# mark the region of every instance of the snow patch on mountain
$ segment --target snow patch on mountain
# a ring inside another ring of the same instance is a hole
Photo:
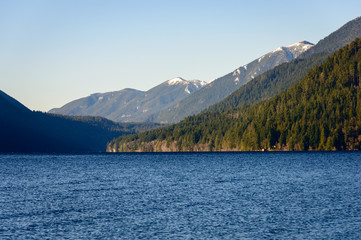
[[[215,78],[211,80],[206,84],[210,84],[216,80],[220,78]]]
[[[306,41],[302,41],[294,44],[292,44],[286,47],[280,47],[271,52],[272,54],[278,52],[283,51],[287,53],[285,54],[289,54],[291,53],[293,58],[297,58],[299,55],[308,50],[315,45],[311,43]],[[260,63],[260,58],[259,61]],[[268,53],[267,55],[269,55]]]
[[[311,48],[314,45],[311,43],[306,41],[303,41],[290,45],[286,47],[282,46],[264,55],[250,63],[243,66],[234,70],[231,74],[234,86],[235,85],[244,84],[253,79],[264,72],[282,63],[291,61],[296,58],[301,54]],[[209,87],[213,86],[213,82],[223,78],[218,78],[209,82]]]
[[[265,55],[261,57],[258,59],[259,64],[263,59],[264,59]]]
[[[292,53],[294,59],[295,58],[296,58],[304,52],[310,49],[310,48],[314,46],[315,45],[311,43],[306,41],[302,41],[288,46],[284,48],[286,49]]]
[[[240,69],[239,68],[237,69],[233,72],[233,76],[241,75],[240,74]]]
[[[209,83],[203,81],[197,80],[190,80],[186,82],[188,82],[188,86],[189,84],[193,84],[196,88],[200,88],[203,87]]]
[[[282,47],[280,47],[278,48],[271,52],[271,53],[275,53],[281,51],[282,51]]]
[[[186,80],[180,77],[176,77],[176,78],[171,79],[165,82],[169,85],[189,85],[187,86],[192,85],[197,88],[197,89],[202,87],[208,84],[207,83],[207,82],[202,81],[198,80]]]
[[[283,47],[282,49],[284,50],[287,55],[289,59],[294,59],[295,58],[293,52],[288,48]]]
[[[166,82],[170,85],[181,84],[187,84],[187,81],[180,77],[176,77],[176,78],[171,79]]]

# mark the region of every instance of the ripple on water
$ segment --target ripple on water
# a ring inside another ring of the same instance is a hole
[[[11,238],[15,239],[28,238],[40,239],[49,238],[108,238],[155,239],[160,238],[185,239],[279,239],[283,238],[306,239],[361,239],[361,168],[360,153],[261,153],[151,154],[87,155],[0,155],[0,238]]]

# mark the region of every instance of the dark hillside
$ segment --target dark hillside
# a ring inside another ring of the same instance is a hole
[[[0,90],[0,107],[1,111],[0,124],[0,152],[17,152],[30,153],[34,152],[53,153],[63,153],[104,152],[108,141],[123,134],[129,134],[134,133],[143,128],[148,129],[157,125],[148,124],[144,126],[133,124],[118,124],[103,118],[89,117],[67,117],[31,111],[23,105]]]

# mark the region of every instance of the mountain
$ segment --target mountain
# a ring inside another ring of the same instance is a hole
[[[262,100],[268,99],[286,90],[295,84],[306,75],[306,73],[314,67],[324,62],[330,54],[343,47],[353,41],[357,38],[361,38],[361,18],[357,18],[343,25],[343,26],[322,40],[319,41],[316,45],[300,55],[297,59],[290,62],[282,64],[266,72],[238,89],[222,101],[210,107],[208,110],[213,111],[224,110],[228,108],[233,108],[256,103]]]
[[[93,94],[87,97],[76,100],[69,103],[60,108],[56,108],[49,111],[51,113],[56,113],[66,115],[79,115],[100,116],[119,122],[138,122],[151,121],[152,115],[182,100],[194,92],[197,91],[206,85],[206,83],[198,80],[192,80],[188,81],[178,77],[167,81],[145,92],[132,89],[126,89],[115,92]]]
[[[304,52],[310,49],[314,45],[306,41],[304,41],[285,47],[281,47],[255,60],[250,63],[239,68],[228,74],[213,81],[200,90],[174,105],[152,116],[151,120],[155,122],[160,122],[173,123],[178,122],[188,116],[196,114],[210,106],[222,100],[240,87],[264,72],[273,68],[285,62],[289,62],[297,57]]]
[[[260,101],[268,99],[288,89],[295,84],[301,79],[314,67],[326,61],[328,54],[316,54],[304,59],[296,59],[288,63],[282,64],[262,74],[246,84],[242,86],[223,100],[209,107],[206,111],[223,111],[230,108],[242,107],[256,103]]]
[[[107,151],[209,151],[261,150],[265,149],[270,150],[361,150],[361,90],[360,86],[361,72],[361,39],[357,39],[328,58],[326,62],[313,68],[302,80],[286,91],[270,99],[253,106],[240,109],[229,109],[225,111],[207,112],[186,118],[183,122],[166,127],[129,136],[124,136],[114,140],[108,144]]]
[[[11,97],[4,92],[0,90],[0,102],[1,110],[4,114],[16,110],[26,112],[30,112],[30,110],[18,101],[15,99]]]
[[[119,91],[104,93],[97,93],[90,95],[90,96],[75,100],[67,104],[60,108],[55,108],[50,110],[49,113],[53,113],[65,115],[76,116],[107,116],[117,111],[119,108],[124,106],[131,101],[136,98],[144,95],[144,92],[133,89],[124,89]]]
[[[327,55],[346,45],[357,37],[361,37],[361,18],[356,18],[322,40],[315,46],[305,41],[285,47],[282,47],[257,59],[251,63],[237,69],[233,72],[215,80],[194,94],[190,94],[182,100],[164,105],[160,108],[151,108],[152,111],[133,102],[129,108],[126,104],[119,106],[118,102],[122,102],[122,99],[118,100],[114,98],[113,104],[105,104],[96,101],[105,97],[100,94],[95,94],[87,98],[75,101],[59,109],[55,109],[50,111],[70,115],[95,115],[104,116],[117,121],[146,121],[161,122],[165,123],[170,122],[177,122],[183,119],[187,116],[195,114],[211,106],[210,110],[223,109],[229,107],[235,107],[245,104],[251,104],[271,97],[287,89],[301,79],[309,69],[326,60]],[[243,88],[239,86],[247,82],[249,83]],[[266,71],[265,75],[261,74],[258,78],[257,74]],[[222,100],[225,99],[220,103],[213,106],[211,105]],[[278,65],[278,67],[273,68],[271,64]],[[129,99],[126,99],[123,103],[128,103]],[[85,104],[77,104],[85,100]],[[141,95],[145,93],[139,91]],[[115,111],[116,107],[120,110]],[[284,64],[291,61],[290,64]],[[285,63],[281,64],[283,60]]]
[[[2,91],[0,91],[0,107],[1,111],[0,124],[0,152],[14,153],[31,153],[35,152],[46,153],[73,153],[96,152],[104,152],[108,141],[120,135],[134,133],[139,130],[149,129],[158,126],[153,124],[144,125],[124,124],[119,124],[103,118],[97,117],[71,117],[59,116],[31,111],[19,102]]]

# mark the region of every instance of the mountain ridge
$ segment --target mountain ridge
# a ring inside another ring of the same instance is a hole
[[[119,122],[144,122],[148,120],[148,116],[173,103],[182,100],[190,94],[198,90],[206,85],[206,83],[199,80],[185,80],[179,76],[166,81],[146,91],[138,91],[140,90],[126,88],[119,91],[91,94],[90,96],[75,100],[67,104],[60,108],[51,109],[48,113],[56,113],[65,115],[100,116],[105,117],[111,120]]]
[[[361,36],[361,17],[358,17],[346,23],[337,30],[319,41],[315,46],[315,47],[304,53],[299,57],[306,58],[314,54],[321,53],[332,53],[353,41]]]

